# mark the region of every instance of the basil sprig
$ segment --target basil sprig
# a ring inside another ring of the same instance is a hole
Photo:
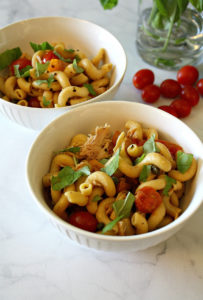
[[[84,166],[84,167],[76,171],[71,168],[70,166],[67,166],[60,170],[57,176],[52,176],[51,182],[53,190],[60,190],[67,186],[71,185],[72,184],[80,178],[81,176],[86,175],[90,175],[90,171],[88,167],[89,166]]]
[[[113,208],[115,212],[116,216],[116,218],[105,226],[102,231],[102,233],[104,233],[108,231],[113,229],[113,228],[120,220],[124,218],[128,218],[130,215],[135,199],[134,195],[130,192],[128,192],[127,197],[126,195],[125,199],[121,199],[113,203]]]
[[[177,169],[182,173],[184,173],[191,167],[193,159],[193,155],[192,154],[188,154],[183,152],[179,150],[177,153],[177,160],[176,158],[177,165]]]
[[[30,45],[34,51],[35,52],[39,51],[40,50],[52,50],[55,48],[48,43],[49,42],[42,42],[41,44],[37,44],[32,42],[30,42]]]
[[[2,70],[7,67],[14,61],[18,59],[22,54],[21,49],[18,47],[14,48],[9,50],[7,50],[0,54],[0,70]]]

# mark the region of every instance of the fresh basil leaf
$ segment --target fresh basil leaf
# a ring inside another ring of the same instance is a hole
[[[73,67],[76,72],[76,73],[80,73],[84,72],[84,69],[79,66],[78,66],[76,58],[74,58],[73,63]]]
[[[74,156],[73,157],[74,164],[76,167],[78,163],[78,159]]]
[[[124,216],[120,216],[116,218],[112,221],[103,227],[105,228],[102,229],[102,233],[105,233],[113,229],[113,228],[123,217]]]
[[[40,44],[35,44],[37,43],[30,42],[30,45],[34,51],[35,52],[36,52],[40,50],[52,50],[55,48],[48,43],[49,42],[44,42]]]
[[[65,59],[65,58],[61,56],[58,52],[54,51],[52,52],[61,60],[68,63],[71,63],[73,61],[69,58]]]
[[[22,54],[21,49],[18,47],[14,48],[9,50],[7,50],[0,54],[0,70],[2,70],[7,67],[14,61],[18,59]]]
[[[177,160],[176,158],[177,165],[177,169],[182,173],[184,173],[191,167],[193,159],[193,155],[192,154],[188,154],[183,152],[179,150],[177,153]]]
[[[92,200],[92,202],[97,202],[101,200],[103,198],[101,196],[97,195],[96,194]]]
[[[46,63],[42,64],[38,62],[36,62],[36,71],[35,69],[36,73],[36,76],[39,77],[46,71],[48,67],[50,62],[48,60]]]
[[[151,165],[144,165],[140,174],[139,179],[140,182],[145,182],[150,174],[151,172]]]
[[[155,140],[155,136],[154,134],[149,138],[151,139],[149,139],[145,142],[143,146],[144,152],[146,154],[153,152],[160,152],[156,145]]]
[[[42,85],[40,84],[47,83],[48,84],[48,88],[52,87],[51,86],[51,83],[55,81],[54,76],[52,73],[47,80],[37,80],[34,82],[38,85]]]
[[[134,165],[137,165],[139,163],[145,158],[146,154],[144,153],[139,157],[137,157],[134,163]]]
[[[97,94],[92,85],[90,84],[85,83],[85,84],[82,85],[85,87],[86,87],[91,95],[96,96]]]
[[[104,158],[103,160],[102,158],[99,162],[104,165],[107,163],[108,159]]]
[[[102,5],[105,10],[107,9],[111,9],[115,7],[118,3],[118,0],[100,0],[101,5]]]
[[[75,153],[80,152],[80,149],[82,148],[78,147],[68,147],[70,148],[65,148],[56,152],[53,153],[56,154],[60,154],[58,153],[68,152]]]
[[[90,175],[90,171],[88,167],[89,166],[84,166],[84,167],[76,171],[71,168],[70,166],[67,166],[60,170],[57,176],[53,176],[51,180],[51,182],[53,190],[60,190],[67,186],[68,186],[72,184],[80,178],[81,176],[86,175]]]
[[[164,189],[163,190],[163,195],[168,196],[168,193],[172,186],[172,185],[176,183],[176,180],[175,179],[170,177],[166,175],[165,174],[166,185]]]
[[[49,106],[51,104],[51,100],[46,100],[46,98],[47,97],[43,96],[43,100],[42,101],[44,106]]]
[[[119,148],[116,152],[108,161],[105,165],[104,168],[101,168],[101,172],[102,171],[106,173],[110,176],[112,176],[118,168],[119,164],[119,157],[120,151],[121,149]]]
[[[76,54],[74,58],[76,61],[76,63],[80,62],[81,58],[77,55]]]
[[[128,192],[127,196],[123,199],[118,200],[113,203],[113,208],[117,217],[122,216],[124,217],[122,218],[128,218],[130,215],[135,199],[134,195],[130,192]]]
[[[32,69],[32,66],[29,66],[29,65],[24,68],[20,70],[19,69],[19,65],[14,65],[14,73],[17,78],[24,77],[22,78],[29,77],[30,75],[30,74],[29,70]]]

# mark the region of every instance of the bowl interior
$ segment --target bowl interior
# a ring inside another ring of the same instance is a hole
[[[86,107],[81,107],[66,113],[55,120],[42,131],[32,146],[27,161],[27,176],[29,185],[32,193],[37,201],[44,210],[56,218],[54,214],[48,206],[44,199],[42,184],[42,176],[48,172],[51,160],[53,156],[53,152],[62,149],[67,146],[71,138],[78,133],[89,133],[98,125],[110,124],[113,131],[117,129],[123,129],[124,125],[127,120],[135,120],[147,127],[151,127],[157,129],[160,137],[176,143],[182,146],[185,152],[192,153],[198,160],[198,168],[197,175],[189,186],[183,200],[182,206],[185,211],[176,221],[171,223],[169,227],[188,218],[198,208],[202,201],[202,191],[203,169],[202,165],[203,159],[203,147],[201,142],[194,132],[181,121],[170,115],[155,108],[143,104],[121,101],[108,101],[110,102],[95,103],[91,104]]]

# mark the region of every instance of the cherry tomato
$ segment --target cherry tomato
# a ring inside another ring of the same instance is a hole
[[[182,89],[181,94],[181,98],[189,102],[190,105],[193,106],[197,105],[199,101],[199,94],[196,89],[192,86],[188,85],[189,86],[184,86]]]
[[[179,118],[183,118],[188,116],[190,114],[192,107],[187,100],[181,99],[177,99],[173,101],[173,102],[169,105],[174,108],[177,113]]]
[[[58,59],[58,57],[54,54],[52,50],[48,51],[44,54],[44,55],[42,59],[42,63],[46,63],[46,62],[51,60],[52,59]]]
[[[149,103],[153,103],[157,101],[159,99],[160,95],[160,88],[156,85],[152,84],[147,86],[143,89],[142,94],[142,98],[145,102]]]
[[[156,140],[156,142],[159,142],[165,145],[169,150],[172,156],[175,157],[177,151],[181,150],[182,152],[183,150],[184,149],[180,146],[174,143],[163,140],[158,140],[160,139]]]
[[[12,62],[11,66],[10,64],[10,69],[13,75],[15,74],[14,69],[14,65],[19,65],[19,70],[20,70],[24,68],[29,65],[31,66],[31,60],[28,59],[24,57],[22,58],[20,58]]]
[[[134,74],[133,78],[133,82],[134,86],[138,89],[142,89],[148,85],[153,84],[154,80],[154,74],[151,70],[147,69],[142,69],[140,70]]]
[[[176,117],[178,117],[178,115],[174,108],[170,106],[166,105],[161,105],[163,106],[159,106],[158,108]]]
[[[196,87],[198,91],[202,96],[203,94],[203,78],[201,79],[197,82],[197,86]]]
[[[197,81],[199,74],[198,69],[191,65],[187,65],[183,67],[177,72],[177,79],[180,84],[185,85],[192,85]]]
[[[137,191],[135,197],[135,203],[136,207],[140,212],[147,213],[151,213],[162,203],[162,199],[160,194],[153,188],[148,186],[145,186]]]
[[[37,98],[33,97],[29,99],[28,104],[30,107],[34,107],[39,108],[40,106],[41,108],[40,103]]]
[[[174,98],[180,95],[181,91],[181,87],[179,83],[175,80],[171,79],[167,79],[163,81],[160,86],[161,94],[163,96],[167,98]]]
[[[97,219],[90,213],[86,211],[78,211],[71,214],[69,219],[69,223],[79,228],[83,229],[87,231],[95,232],[97,227]]]

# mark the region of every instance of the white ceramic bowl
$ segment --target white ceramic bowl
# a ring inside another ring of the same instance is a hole
[[[115,251],[130,251],[141,250],[155,245],[167,239],[179,230],[197,210],[202,202],[203,196],[203,189],[202,185],[203,179],[203,146],[201,142],[194,132],[186,125],[178,119],[165,112],[153,107],[142,104],[123,101],[110,101],[106,102],[94,103],[68,112],[59,117],[46,127],[39,135],[31,147],[27,160],[27,180],[29,188],[34,199],[42,211],[61,232],[71,239],[82,245],[100,250]],[[141,235],[124,237],[101,235],[85,231],[75,227],[67,223],[54,214],[45,201],[43,194],[42,181],[42,176],[48,172],[51,160],[53,156],[53,152],[64,148],[71,137],[78,133],[90,133],[96,126],[108,123],[112,126],[112,130],[123,129],[126,120],[136,120],[146,126],[152,127],[157,129],[159,133],[159,137],[175,142],[182,146],[185,151],[193,154],[198,161],[198,168],[196,176],[192,182],[184,198],[183,207],[184,212],[174,221],[170,224],[160,229]]]
[[[67,48],[72,48],[79,49],[85,53],[89,57],[95,56],[100,48],[105,48],[107,53],[107,61],[111,62],[114,66],[109,89],[104,93],[82,104],[78,104],[71,107],[42,109],[42,108],[23,107],[4,100],[0,98],[0,110],[5,116],[23,126],[37,130],[41,129],[56,117],[73,108],[92,102],[102,100],[112,99],[117,91],[123,79],[126,69],[127,62],[125,52],[119,41],[109,32],[103,28],[97,25],[87,21],[73,18],[63,17],[43,17],[39,18],[33,18],[15,23],[0,29],[0,53],[6,50],[19,46],[22,50],[22,51],[32,55],[33,51],[28,42],[34,42],[38,44],[42,43],[43,41],[54,42],[64,42]]]

